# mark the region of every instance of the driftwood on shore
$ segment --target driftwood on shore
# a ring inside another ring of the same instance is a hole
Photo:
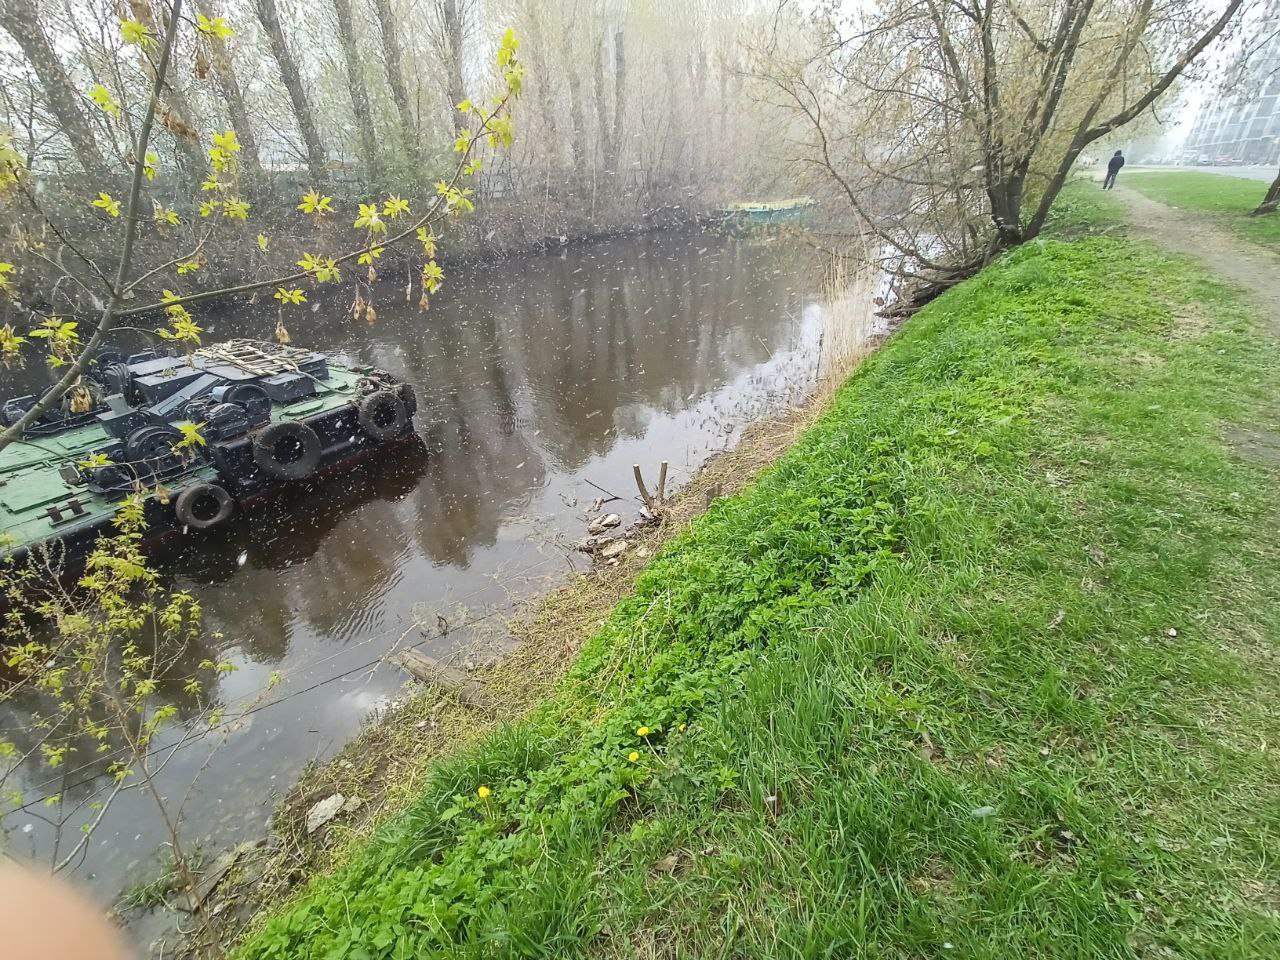
[[[462,671],[417,650],[407,649],[392,654],[389,661],[405,670],[420,681],[437,686],[456,696],[461,703],[480,709],[488,709],[490,701],[482,686]]]

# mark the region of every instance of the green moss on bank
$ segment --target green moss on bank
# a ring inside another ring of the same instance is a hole
[[[1279,358],[1234,295],[1183,263],[1119,238],[1031,244],[929,306],[842,388],[824,419],[744,494],[722,502],[664,549],[585,651],[558,693],[528,718],[439,765],[412,808],[336,874],[324,876],[238,952],[243,959],[555,956],[1249,957],[1280,955],[1279,770],[1272,745],[1280,739],[1275,465],[1236,454],[1224,440],[1232,424],[1272,425]]]
[[[1280,253],[1280,213],[1254,217],[1248,216],[1262,201],[1268,189],[1268,183],[1245,178],[1193,171],[1136,171],[1123,182],[1151,198],[1172,206],[1208,215],[1216,225],[1244,240]]]

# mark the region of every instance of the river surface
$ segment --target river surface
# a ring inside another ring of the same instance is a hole
[[[492,637],[515,600],[546,589],[588,564],[573,548],[594,499],[618,495],[608,508],[630,519],[638,508],[630,465],[641,462],[651,477],[666,458],[676,486],[713,452],[730,446],[743,422],[806,392],[815,375],[824,316],[814,259],[799,247],[694,234],[617,240],[456,270],[425,315],[406,302],[394,277],[380,285],[377,324],[352,321],[341,305],[318,305],[288,321],[294,343],[386,369],[414,384],[420,399],[419,445],[363,465],[347,476],[257,508],[222,534],[186,539],[162,558],[167,575],[203,604],[208,646],[187,651],[185,664],[226,657],[237,669],[220,680],[217,696],[233,716],[253,704],[214,751],[208,739],[193,739],[166,755],[161,780],[171,805],[184,801],[185,830],[208,852],[263,833],[273,806],[310,760],[330,755],[402,688],[404,674],[378,661],[397,643],[422,643],[432,653],[455,651],[458,663],[492,656]],[[154,875],[164,834],[148,799],[135,790],[115,797],[77,867],[105,897]],[[95,769],[72,762],[64,782],[32,769],[23,784],[28,805],[7,819],[9,851],[49,861],[58,842],[40,798],[59,791],[80,807],[61,835],[63,853],[111,786]],[[277,314],[274,303],[205,319],[206,339],[271,335]],[[174,683],[165,692],[187,717],[194,711]],[[3,717],[4,727],[21,730],[27,718],[20,713]],[[175,722],[163,740],[173,745],[188,731]],[[261,693],[275,671],[283,678],[264,700]]]

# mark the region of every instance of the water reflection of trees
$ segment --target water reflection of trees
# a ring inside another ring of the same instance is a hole
[[[426,449],[405,461],[382,457],[348,476],[261,507],[223,538],[183,545],[175,568],[180,578],[232,585],[204,596],[208,621],[256,659],[270,662],[283,658],[300,623],[322,636],[347,636],[374,623],[380,597],[405,575],[408,555],[416,551],[433,564],[468,567],[476,550],[496,543],[505,517],[519,511],[546,482],[552,469],[573,469],[609,451],[620,437],[642,434],[650,407],[671,415],[784,346],[792,330],[786,316],[800,313],[803,265],[780,245],[754,245],[701,235],[679,238],[657,235],[576,248],[490,265],[459,267],[449,273],[451,296],[439,296],[425,315],[386,285],[377,326],[356,325],[336,304],[314,315],[313,325],[294,330],[298,341],[391,371],[414,384],[420,398],[419,431]],[[231,336],[257,329],[256,311],[221,317],[219,335]]]

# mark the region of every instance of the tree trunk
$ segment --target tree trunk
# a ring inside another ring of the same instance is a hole
[[[586,172],[587,166],[585,136],[585,123],[582,100],[581,80],[576,68],[570,45],[570,33],[566,30],[562,35],[562,55],[569,93],[570,120],[572,129],[571,147],[575,176],[579,183]]]
[[[0,0],[0,25],[12,36],[31,65],[43,88],[47,105],[67,137],[75,157],[86,173],[96,177],[107,175],[109,168],[98,146],[90,121],[81,110],[80,97],[48,38],[36,18],[34,8],[19,0]]]
[[[404,78],[403,58],[398,35],[398,26],[389,0],[373,0],[382,37],[390,90],[400,121],[400,134],[405,157],[416,170],[422,159],[418,141],[416,120],[412,111]]]
[[[226,103],[231,125],[242,148],[239,157],[240,168],[250,182],[261,182],[262,170],[258,144],[247,106],[237,78],[231,52],[225,40],[214,37],[209,40],[212,52],[211,64],[218,87]],[[219,14],[212,0],[199,0],[197,7],[208,19],[213,19]]]
[[[534,78],[533,98],[540,120],[545,126],[545,134],[534,137],[535,142],[544,142],[546,154],[545,164],[547,172],[560,166],[561,150],[559,126],[554,99],[554,84],[555,72],[548,67],[547,48],[543,41],[540,19],[536,15],[531,17],[526,27],[526,41],[529,52],[530,77]]]
[[[615,62],[613,123],[611,137],[612,153],[608,160],[608,169],[611,175],[617,175],[622,146],[625,114],[625,85],[626,81],[624,47],[624,34],[621,29],[614,33],[614,56]]]
[[[996,249],[1006,249],[1022,243],[1025,238],[1021,219],[1025,187],[1025,177],[1013,172],[992,185],[988,190],[988,196],[991,207],[991,214],[996,230]]]
[[[1252,215],[1260,215],[1272,213],[1276,213],[1279,206],[1280,208],[1280,172],[1278,172],[1276,178],[1272,181],[1262,202],[1252,213]]]
[[[181,168],[191,185],[198,185],[204,179],[206,170],[206,157],[195,122],[197,117],[178,81],[172,65],[164,79],[164,95],[158,105],[158,117],[173,139]],[[137,0],[131,0],[129,5],[134,17],[157,35],[168,33],[168,10],[162,8],[159,21],[152,6]],[[139,62],[145,75],[152,70],[151,61],[139,47]]]
[[[566,69],[570,100],[570,118],[572,129],[571,147],[575,173],[579,176],[584,176],[587,170],[585,120],[583,112],[581,81],[576,69],[570,64]]]
[[[596,45],[593,67],[593,83],[597,122],[601,164],[604,169],[608,169],[610,158],[614,155],[611,140],[611,128],[609,120],[607,95],[604,74],[604,38],[602,37]]]
[[[348,78],[355,122],[360,137],[362,158],[366,166],[366,181],[372,181],[380,171],[378,143],[374,127],[370,102],[355,38],[351,0],[333,0],[340,43],[342,47]]]
[[[322,183],[326,178],[326,154],[319,136],[313,112],[305,94],[297,64],[290,51],[280,22],[278,10],[275,0],[256,0],[256,10],[258,18],[266,33],[284,85],[292,103],[299,132],[305,148],[308,169],[313,181]]]
[[[443,20],[446,65],[448,74],[447,87],[448,106],[453,123],[454,134],[459,135],[466,125],[467,119],[455,106],[466,98],[462,67],[463,61],[464,31],[457,0],[443,0],[440,7]]]

